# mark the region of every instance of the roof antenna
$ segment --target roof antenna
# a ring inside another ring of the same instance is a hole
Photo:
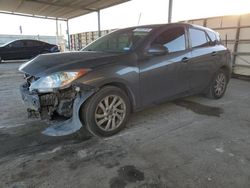
[[[138,20],[138,24],[137,25],[141,24],[140,23],[141,17],[142,12],[141,14],[140,12]]]

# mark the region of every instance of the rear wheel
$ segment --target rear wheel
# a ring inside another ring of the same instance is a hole
[[[116,87],[112,86],[107,86],[103,88],[87,101],[87,102],[83,107],[80,114],[81,118],[85,123],[88,130],[93,134],[99,136],[105,136],[103,137],[111,136],[117,133],[124,128],[128,118],[130,111],[130,103],[128,97],[124,91]]]
[[[224,94],[226,90],[228,81],[228,77],[225,70],[221,69],[220,69],[215,76],[213,80],[210,85],[209,90],[207,94],[208,97],[211,98],[218,99],[222,97],[223,97]]]

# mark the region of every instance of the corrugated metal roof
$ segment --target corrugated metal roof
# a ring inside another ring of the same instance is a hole
[[[26,14],[32,16],[41,16],[51,18],[57,18],[61,19],[66,20],[83,15],[99,10],[115,5],[129,1],[130,0],[73,0],[75,1],[69,0],[0,0],[0,12],[12,13],[17,14]]]

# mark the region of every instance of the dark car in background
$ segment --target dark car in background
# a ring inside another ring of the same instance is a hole
[[[12,60],[29,59],[33,58],[38,55],[41,54],[48,53],[59,52],[59,50],[57,45],[47,43],[42,41],[36,40],[22,39],[24,40],[18,40],[12,41],[1,46],[0,47],[0,62],[3,60]]]
[[[22,98],[27,105],[29,115],[53,121],[54,124],[42,133],[53,136],[58,136],[70,134],[79,130],[83,130],[82,125],[86,126],[91,133],[102,136],[110,136],[120,131],[125,125],[131,112],[137,111],[149,106],[169,100],[196,94],[203,94],[215,99],[221,98],[224,94],[231,75],[231,56],[229,50],[222,44],[218,33],[208,28],[182,23],[173,24],[140,26],[118,30],[98,39],[79,52],[72,52],[41,55],[22,65],[19,70],[25,73],[26,81],[21,87]],[[57,122],[58,117],[65,117],[64,121]]]

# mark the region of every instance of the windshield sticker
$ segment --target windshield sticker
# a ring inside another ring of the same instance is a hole
[[[132,31],[136,32],[149,32],[153,29],[151,28],[137,28]]]

